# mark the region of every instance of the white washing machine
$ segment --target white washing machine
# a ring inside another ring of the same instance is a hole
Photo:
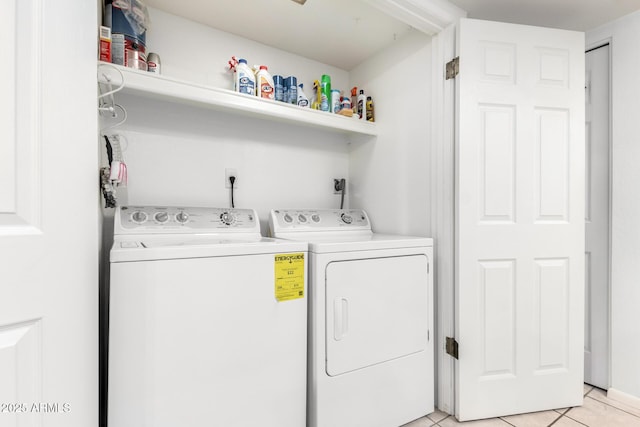
[[[304,427],[306,408],[306,357],[307,323],[306,270],[307,244],[261,237],[258,218],[254,210],[232,209],[154,207],[120,207],[115,214],[114,242],[111,252],[108,417],[109,427],[158,427],[199,426],[244,427],[249,426]]]
[[[307,427],[396,427],[433,412],[434,406],[434,351],[432,263],[433,239],[426,238],[377,234],[372,232],[371,223],[363,210],[272,210],[270,216],[270,230],[273,237],[309,242],[309,349]]]

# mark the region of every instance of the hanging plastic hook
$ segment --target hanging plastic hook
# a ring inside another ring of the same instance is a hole
[[[113,95],[123,89],[125,85],[124,76],[121,70],[109,64],[99,64],[99,91],[101,92],[98,96],[99,105],[98,110],[101,115],[105,112],[110,114],[109,115],[113,118],[117,117],[116,104]],[[100,72],[101,68],[108,67],[117,72],[120,76],[120,84],[114,89],[111,75],[103,70]],[[107,91],[103,93],[102,90],[105,85],[107,87]],[[124,110],[120,105],[119,107],[124,111]],[[118,125],[124,123],[124,122],[118,124]],[[126,118],[126,111],[125,113],[124,112]]]
[[[114,104],[114,108],[115,106],[121,110],[123,114],[122,119],[118,122],[114,124],[108,126],[101,129],[101,133],[105,133],[108,130],[120,126],[126,122],[127,118],[127,112],[125,108],[122,105],[118,104]],[[116,118],[118,116],[116,112],[115,107],[113,110],[114,112],[112,116],[112,117]]]

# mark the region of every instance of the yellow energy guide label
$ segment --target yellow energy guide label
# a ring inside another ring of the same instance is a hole
[[[293,253],[289,254],[279,254],[275,255],[275,296],[278,302],[287,301],[302,298],[304,297],[305,261],[304,253]]]

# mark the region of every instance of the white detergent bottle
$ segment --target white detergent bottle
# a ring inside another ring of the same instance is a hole
[[[271,99],[275,99],[275,88],[273,79],[271,75],[268,71],[267,66],[261,65],[258,72],[256,74],[256,84],[257,82],[256,92],[257,96],[261,98]]]
[[[310,106],[309,100],[305,94],[303,90],[303,84],[299,84],[298,86],[297,97],[297,105],[301,107],[304,107],[309,108]]]
[[[247,61],[244,59],[239,59],[236,68],[234,83],[234,89],[238,92],[252,95],[256,95],[256,78],[254,73],[252,69],[247,65]]]

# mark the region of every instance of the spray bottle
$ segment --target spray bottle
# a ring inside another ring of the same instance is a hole
[[[308,99],[303,90],[303,85],[302,83],[298,85],[297,98],[297,105],[301,107],[304,107],[309,108],[310,104]]]
[[[329,75],[322,75],[321,78],[320,89],[321,87],[320,96],[320,108],[322,111],[331,112],[331,79]]]
[[[314,96],[312,100],[311,107],[312,109],[319,110],[321,109],[321,86],[319,81],[315,79],[314,84]]]

